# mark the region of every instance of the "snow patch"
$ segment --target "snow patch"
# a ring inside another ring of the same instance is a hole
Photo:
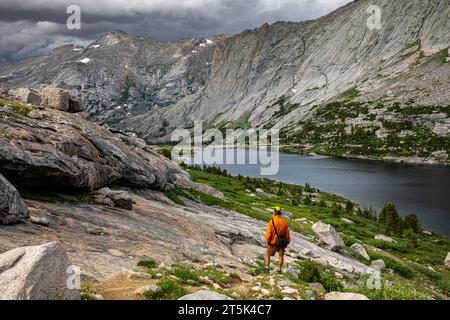
[[[98,45],[92,45],[92,48],[98,48],[101,46],[97,44]]]
[[[90,60],[89,58],[85,58],[79,61],[81,63],[86,64],[91,61]]]
[[[206,44],[205,43],[201,43],[200,46],[201,47],[206,47]]]
[[[209,39],[206,39],[206,43],[210,45],[213,44],[215,43],[211,40]]]

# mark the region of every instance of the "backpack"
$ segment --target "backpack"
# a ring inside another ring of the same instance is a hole
[[[286,237],[286,235],[279,235],[275,224],[274,219],[272,219],[272,223],[276,234],[278,239],[278,247],[281,248],[287,248],[287,247],[289,243]]]

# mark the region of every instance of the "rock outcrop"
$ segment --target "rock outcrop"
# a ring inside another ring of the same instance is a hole
[[[365,248],[362,244],[358,243],[356,243],[351,246],[351,249],[355,250],[356,252],[364,258],[369,261],[371,260]]]
[[[0,224],[8,225],[16,223],[23,219],[28,218],[28,209],[26,204],[25,204],[16,188],[7,180],[0,173]]]
[[[384,270],[386,268],[386,264],[384,260],[383,259],[380,259],[372,261],[371,265],[374,267],[375,267],[380,270]]]
[[[390,237],[383,235],[377,235],[373,238],[376,240],[383,241],[383,242],[396,243],[396,240],[395,240]]]
[[[80,299],[80,290],[75,288],[71,288],[72,283],[69,278],[71,275],[69,271],[70,263],[62,245],[58,242],[54,242],[39,246],[31,247],[22,247],[7,252],[0,255],[0,300],[75,300]]]
[[[178,165],[154,152],[144,141],[119,132],[115,133],[88,120],[82,114],[73,114],[61,111],[41,107],[39,111],[42,117],[34,118],[29,118],[30,110],[34,107],[24,106],[19,110],[10,107],[8,102],[2,102],[0,106],[0,172],[12,182],[25,186],[44,188],[67,188],[93,190],[114,184],[132,187],[164,190],[171,187],[183,176],[183,185],[195,187],[190,178]]]
[[[178,299],[179,300],[188,300],[192,301],[199,300],[197,301],[204,300],[214,300],[218,301],[229,300],[233,300],[233,299],[227,296],[218,293],[213,291],[202,290],[191,294],[186,295]]]
[[[327,245],[332,251],[340,251],[344,249],[345,245],[342,239],[336,231],[334,227],[330,225],[325,224],[322,222],[318,222],[312,226],[312,230],[317,236],[320,242]]]
[[[113,205],[113,206],[124,209],[128,210],[132,210],[133,208],[133,200],[131,196],[131,195],[124,191],[114,191],[108,188],[103,188],[98,191],[100,195],[96,198],[96,202],[102,202],[104,203],[109,200]]]
[[[140,195],[130,192],[134,202],[133,210],[124,212],[113,207],[60,201],[52,203],[27,200],[28,205],[32,210],[33,216],[44,217],[51,222],[45,227],[26,222],[15,227],[0,227],[0,253],[16,247],[57,240],[63,243],[72,263],[82,268],[84,274],[91,278],[101,280],[115,276],[125,270],[132,270],[136,265],[137,261],[152,258],[159,262],[172,263],[198,259],[210,261],[241,274],[248,272],[248,268],[241,258],[246,256],[255,257],[265,251],[264,232],[268,223],[229,210],[208,206],[184,198],[185,206],[176,206],[172,203],[159,201],[164,195],[157,191],[148,191]],[[310,254],[308,258],[345,273],[357,275],[367,275],[370,271],[367,266],[350,257],[339,254],[318,246],[297,232],[292,232],[290,248],[295,251],[309,250]],[[286,256],[286,263],[292,264],[298,258]],[[149,196],[150,192],[159,195],[154,197]]]
[[[450,251],[447,255],[446,260],[445,258],[444,264],[448,267],[450,267]]]
[[[44,86],[40,89],[40,93],[42,97],[42,103],[44,106],[59,110],[68,112],[75,113],[83,111],[83,107],[79,98],[70,94],[69,92],[53,86]]]
[[[14,91],[14,96],[20,101],[24,103],[39,105],[42,103],[42,98],[40,94],[40,93],[35,90],[30,89],[26,88],[19,88],[15,90]]]

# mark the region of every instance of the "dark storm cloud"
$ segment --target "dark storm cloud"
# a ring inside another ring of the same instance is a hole
[[[0,56],[10,60],[16,60],[43,53],[63,44],[74,43],[85,45],[94,40],[101,34],[108,31],[121,30],[133,35],[153,38],[157,40],[174,40],[182,38],[208,36],[220,33],[233,34],[251,28],[281,20],[286,21],[300,21],[316,18],[337,8],[351,0],[183,0],[145,0],[141,1],[119,0],[37,0],[31,1],[19,0],[0,0]],[[72,4],[80,5],[82,15],[82,30],[68,30],[65,25],[68,15],[65,10]]]

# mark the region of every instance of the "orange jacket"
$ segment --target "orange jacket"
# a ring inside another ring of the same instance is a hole
[[[285,219],[284,219],[280,216],[275,216],[274,220],[277,231],[280,236],[285,235],[285,236],[290,244],[290,240],[291,242],[290,234],[288,226],[288,224]],[[266,233],[266,243],[269,245],[277,246],[278,244],[278,238],[275,232],[273,224],[271,219],[271,221],[269,221]]]

